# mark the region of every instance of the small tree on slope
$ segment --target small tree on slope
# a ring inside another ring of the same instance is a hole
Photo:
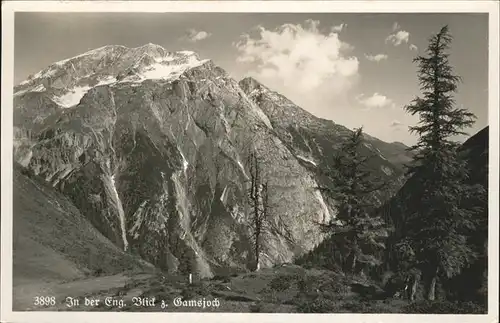
[[[413,115],[418,115],[420,120],[417,126],[410,127],[410,131],[419,135],[418,142],[411,148],[416,154],[412,163],[408,168],[409,175],[414,175],[417,180],[413,193],[419,197],[420,201],[417,208],[411,212],[405,225],[406,229],[404,242],[412,247],[415,258],[415,266],[421,271],[426,289],[425,293],[428,300],[435,300],[436,281],[441,278],[449,278],[461,272],[474,256],[472,249],[467,243],[467,233],[474,228],[474,217],[479,210],[466,206],[467,199],[478,193],[481,188],[466,184],[467,169],[464,161],[459,158],[457,150],[460,144],[451,140],[453,136],[464,134],[461,130],[474,124],[475,115],[464,109],[456,108],[453,95],[461,78],[454,74],[446,52],[452,39],[446,25],[435,35],[431,37],[425,56],[418,56],[414,60],[418,65],[418,76],[423,97],[417,97],[404,109]]]
[[[267,183],[262,183],[260,164],[258,159],[256,153],[252,152],[249,157],[250,179],[249,200],[251,208],[251,220],[250,224],[252,231],[252,238],[254,245],[255,269],[256,271],[260,269],[260,257],[262,246],[263,235],[269,221],[268,204],[268,198]]]
[[[264,177],[262,169],[262,162],[255,150],[251,150],[248,160],[249,176],[249,182],[250,186],[248,192],[248,200],[250,208],[250,220],[249,225],[251,232],[251,238],[254,249],[255,266],[253,269],[257,272],[260,268],[260,257],[263,251],[263,241],[271,236],[283,238],[287,242],[292,245],[295,243],[293,236],[288,226],[283,217],[273,211],[273,207],[270,201],[269,181]]]
[[[332,173],[328,174],[332,181],[332,185],[328,188],[319,188],[337,202],[337,217],[331,223],[323,227],[331,233],[335,245],[343,250],[342,265],[345,272],[356,273],[360,269],[380,264],[379,254],[385,248],[384,241],[388,234],[384,221],[380,218],[370,215],[373,205],[372,194],[385,185],[376,182],[366,168],[366,162],[371,158],[361,155],[360,150],[363,143],[363,130],[359,128],[353,132],[349,139],[344,143],[335,157],[331,168]]]

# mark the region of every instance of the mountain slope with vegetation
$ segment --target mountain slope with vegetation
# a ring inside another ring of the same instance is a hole
[[[317,188],[326,177],[319,177],[311,162],[324,164],[328,155],[350,130],[314,117],[284,98],[270,91],[267,104],[260,106],[249,91],[248,80],[238,83],[212,61],[201,59],[193,52],[169,52],[157,45],[149,44],[141,47],[106,46],[54,64],[34,75],[15,88],[15,159],[31,173],[44,178],[48,184],[69,198],[85,217],[105,236],[122,249],[136,254],[158,267],[171,272],[193,272],[208,277],[227,271],[245,271],[258,265],[264,267],[288,261],[316,246],[324,237],[316,222],[329,222],[335,209]],[[254,255],[248,197],[250,167],[249,156],[257,155],[262,169],[261,175],[269,185],[269,202],[272,207],[271,221],[275,229],[262,239],[261,256]],[[272,111],[288,114],[292,109],[297,112],[295,120],[300,121],[310,140],[321,140],[320,145],[311,150],[303,149],[299,137],[288,125],[290,118],[277,115]],[[365,150],[376,155],[373,165],[376,172],[389,180],[397,177],[398,171],[374,146],[367,143]],[[287,138],[289,134],[296,137],[290,143]]]
[[[15,310],[24,310],[26,304],[33,306],[33,297],[39,296],[42,290],[66,281],[84,279],[88,277],[112,275],[127,272],[131,274],[145,271],[154,272],[154,267],[139,258],[126,253],[101,234],[82,214],[73,204],[70,200],[45,183],[42,179],[35,176],[28,176],[21,166],[15,164],[13,175],[14,180],[13,185],[14,194],[13,209],[13,287],[14,291],[13,304]]]

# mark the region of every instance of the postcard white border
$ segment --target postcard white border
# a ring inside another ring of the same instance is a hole
[[[134,322],[140,321],[155,322],[206,322],[249,322],[256,320],[263,322],[298,322],[311,319],[318,323],[325,322],[439,322],[498,322],[498,291],[499,203],[499,153],[499,2],[493,1],[109,1],[7,1],[2,3],[2,23],[1,126],[1,208],[2,212],[1,225],[1,322],[71,322],[75,323],[107,321]],[[14,12],[53,12],[286,12],[290,13],[309,12],[362,13],[366,12],[381,13],[459,13],[476,12],[489,13],[489,110],[490,142],[489,159],[490,164],[489,177],[489,273],[488,281],[489,311],[487,315],[421,315],[399,314],[266,314],[254,313],[250,314],[236,313],[118,313],[74,312],[12,312],[12,157],[13,117],[12,111],[14,76]]]

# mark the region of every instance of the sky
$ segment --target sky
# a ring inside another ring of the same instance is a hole
[[[150,13],[51,13],[17,12],[15,16],[14,83],[18,83],[54,62],[74,56],[95,48],[110,44],[137,47],[149,43],[159,44],[169,51],[190,50],[197,52],[201,58],[210,58],[237,80],[247,76],[252,76],[270,88],[284,95],[306,110],[319,117],[332,120],[349,128],[363,127],[367,133],[387,142],[399,141],[409,145],[415,143],[416,137],[408,131],[408,127],[417,123],[419,119],[406,113],[403,108],[420,93],[413,57],[424,54],[429,38],[447,24],[454,38],[449,51],[451,63],[462,80],[455,98],[458,106],[470,109],[477,117],[476,125],[466,131],[471,135],[488,125],[488,14],[460,13],[427,14],[413,13],[382,14],[378,13]]]

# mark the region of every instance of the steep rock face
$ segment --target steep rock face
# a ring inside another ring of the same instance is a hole
[[[263,247],[262,266],[285,261],[313,247],[323,239],[317,228],[317,222],[328,221],[333,213],[316,190],[316,179],[277,133],[268,117],[222,69],[190,52],[170,53],[152,44],[133,49],[118,46],[107,46],[52,65],[15,88],[15,158],[32,172],[40,176],[69,198],[100,232],[124,249],[136,253],[157,266],[174,271],[190,270],[207,277],[227,268],[248,268],[253,261],[246,199],[248,180],[247,160],[250,150],[254,150],[261,160],[263,176],[269,180],[273,217],[282,219],[293,236],[293,246],[279,235],[268,235]]]
[[[169,52],[157,45],[149,44],[136,48],[129,48],[113,45],[98,48],[72,58],[57,62],[30,77],[14,88],[14,104],[15,108],[14,121],[15,136],[14,155],[20,161],[22,165],[26,165],[30,146],[33,144],[32,139],[36,137],[47,122],[58,117],[62,109],[74,107],[90,89],[100,85],[123,83],[133,84],[149,78],[164,79],[171,79],[177,77],[184,71],[207,61],[201,60],[194,52]]]
[[[271,90],[252,78],[246,78],[240,81],[240,85],[250,99],[256,103],[269,118],[276,134],[295,156],[299,162],[311,172],[319,182],[328,185],[328,179],[323,174],[327,172],[335,154],[339,153],[339,147],[352,131],[341,125],[336,124],[332,121],[319,118],[302,109],[285,97]],[[376,193],[374,199],[375,205],[379,205],[400,188],[403,182],[403,169],[402,164],[408,160],[406,146],[399,144],[390,144],[365,134],[365,142],[361,153],[373,157],[368,160],[368,166],[376,179],[388,183],[387,189]]]

